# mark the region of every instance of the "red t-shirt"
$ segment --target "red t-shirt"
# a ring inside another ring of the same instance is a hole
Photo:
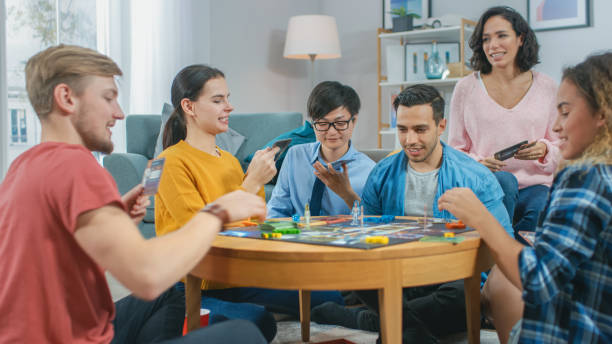
[[[90,152],[84,146],[53,142],[40,144],[25,152],[13,162],[0,188],[0,343],[109,343],[113,336],[112,320],[115,314],[114,305],[102,270],[77,243],[74,237],[77,218],[81,213],[112,203],[123,207],[115,182],[107,171],[100,166]]]

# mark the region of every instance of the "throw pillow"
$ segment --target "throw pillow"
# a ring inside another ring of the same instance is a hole
[[[162,110],[161,117],[161,125],[159,133],[157,139],[154,153],[154,157],[157,157],[163,150],[163,133],[165,125],[168,119],[172,113],[174,109],[173,106],[167,103],[164,103]]]

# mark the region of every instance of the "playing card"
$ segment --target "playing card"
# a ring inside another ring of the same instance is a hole
[[[162,159],[153,160],[150,165],[150,166],[146,168],[144,173],[143,178],[142,184],[144,188],[143,194],[148,196],[155,195],[157,192],[159,185],[165,161],[165,158],[160,158]]]

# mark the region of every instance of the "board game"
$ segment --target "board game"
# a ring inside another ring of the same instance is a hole
[[[395,219],[395,217],[366,217],[361,221],[356,221],[349,216],[334,216],[332,217],[313,218],[308,225],[302,221],[285,221],[271,220],[261,223],[257,223],[245,221],[242,227],[235,227],[229,228],[219,234],[225,236],[239,237],[266,240],[274,240],[299,243],[365,249],[370,249],[415,241],[444,241],[452,243],[457,243],[464,239],[454,235],[474,230],[460,223],[434,218],[420,218],[416,220],[404,219]]]

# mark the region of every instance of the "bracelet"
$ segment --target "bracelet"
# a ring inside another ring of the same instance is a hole
[[[215,216],[220,220],[222,225],[226,224],[230,222],[230,218],[228,212],[220,205],[215,203],[211,203],[199,211],[201,212],[205,212]]]

